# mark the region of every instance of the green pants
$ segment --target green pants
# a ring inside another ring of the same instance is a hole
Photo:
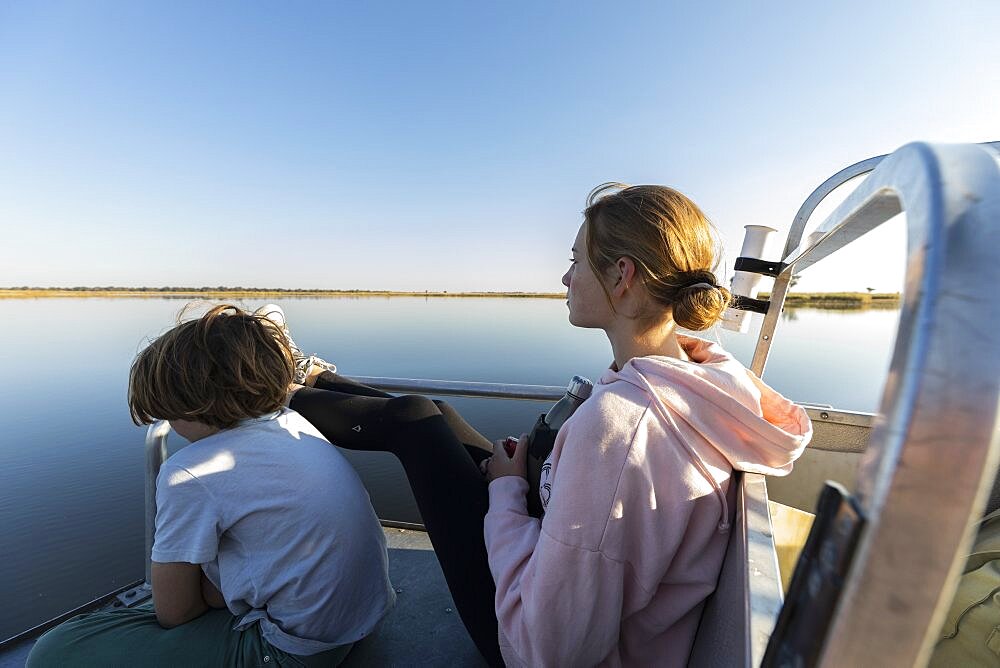
[[[263,638],[256,623],[242,631],[232,630],[238,620],[227,610],[212,610],[189,622],[171,629],[164,629],[158,624],[151,603],[129,608],[83,614],[72,618],[41,636],[28,657],[26,667],[72,666],[119,667],[131,666],[156,667],[235,667],[254,666],[264,668],[285,667],[335,666],[342,662],[352,647],[347,645],[310,656],[293,655],[272,646]]]

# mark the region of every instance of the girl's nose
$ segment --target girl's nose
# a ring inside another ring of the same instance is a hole
[[[570,285],[570,272],[568,271],[562,276],[561,280],[562,284],[568,288]]]

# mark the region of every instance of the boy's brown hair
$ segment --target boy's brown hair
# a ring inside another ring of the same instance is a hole
[[[196,421],[222,429],[231,428],[243,419],[257,417],[278,410],[283,404],[293,376],[293,361],[287,338],[279,327],[265,317],[252,314],[232,305],[218,305],[198,319],[180,324],[156,339],[136,357],[130,370],[128,400],[132,419],[137,424],[149,424],[159,419]]]

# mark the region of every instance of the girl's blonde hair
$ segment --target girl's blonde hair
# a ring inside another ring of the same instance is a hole
[[[604,183],[589,194],[584,215],[587,228],[587,258],[597,277],[604,278],[620,257],[628,257],[635,263],[638,275],[659,311],[670,309],[674,320],[680,327],[696,331],[708,328],[719,320],[732,299],[729,290],[718,285],[715,273],[719,248],[715,229],[695,203],[679,192],[666,186],[650,185],[629,186],[619,183]],[[612,299],[602,279],[601,285],[610,304]],[[643,318],[655,318],[657,313],[646,313]]]

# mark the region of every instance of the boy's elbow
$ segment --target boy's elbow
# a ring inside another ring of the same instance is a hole
[[[165,629],[174,628],[198,617],[209,609],[204,599],[200,582],[203,573],[198,565],[180,562],[163,563],[153,562],[151,582],[155,615],[159,625]]]
[[[156,617],[157,621],[160,626],[165,629],[170,629],[181,625],[187,621],[175,616],[174,616],[156,611]]]
[[[161,606],[157,606],[154,602],[155,613],[158,624],[165,629],[170,629],[184,624],[200,616],[208,610],[208,606],[204,604],[184,610],[175,610],[165,609]]]

